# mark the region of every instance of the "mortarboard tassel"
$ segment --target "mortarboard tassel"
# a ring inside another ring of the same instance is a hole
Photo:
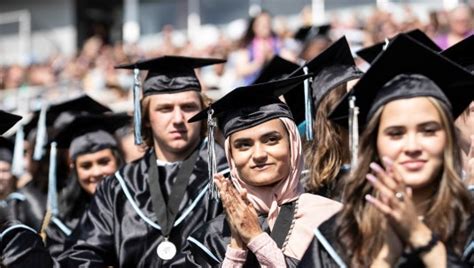
[[[357,164],[358,152],[358,145],[359,139],[358,120],[359,108],[355,104],[356,99],[354,95],[349,98],[349,144],[351,152],[351,168],[354,170]]]
[[[214,111],[212,108],[209,108],[208,113],[208,117],[207,121],[208,129],[207,137],[208,141],[208,164],[209,186],[211,195],[211,198],[217,199],[219,198],[217,190],[214,183],[214,176],[217,172],[217,168],[215,148],[215,142],[214,133],[216,126],[216,121],[213,117]]]
[[[44,102],[41,108],[41,109],[37,126],[37,129],[35,145],[33,157],[33,161],[34,160],[38,161],[42,159],[44,147],[47,140],[46,118],[47,108],[48,110],[48,105]]]
[[[310,78],[308,78],[304,80],[304,88],[305,108],[305,112],[306,130],[305,128],[306,139],[309,141],[313,140],[313,122],[312,113],[312,99],[310,95]],[[306,65],[303,69],[304,74],[307,75],[308,73],[308,68]]]
[[[140,84],[139,70],[138,68],[134,68],[134,83],[133,90],[134,112],[134,130],[135,144],[138,145],[142,144],[141,127],[141,113],[140,98],[141,82]]]
[[[50,152],[49,170],[48,177],[48,201],[47,199],[48,204],[48,208],[51,212],[51,216],[54,217],[58,216],[59,211],[58,211],[57,188],[56,164],[57,152],[57,145],[56,141],[51,143]]]
[[[23,124],[20,124],[20,125],[16,133],[14,150],[13,154],[12,167],[12,174],[16,177],[18,178],[22,176],[24,172],[24,165],[23,161],[24,153],[23,155],[24,149],[24,135]]]

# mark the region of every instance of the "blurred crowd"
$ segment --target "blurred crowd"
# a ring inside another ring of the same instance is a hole
[[[332,16],[329,31],[321,31],[320,38],[308,45],[298,40],[298,29],[292,29],[282,20],[275,20],[268,12],[263,12],[248,20],[247,28],[240,40],[232,40],[222,32],[217,42],[204,46],[197,46],[189,41],[179,45],[172,39],[176,31],[171,25],[163,26],[161,43],[153,49],[143,49],[137,45],[124,44],[120,42],[112,44],[105,43],[100,36],[93,36],[87,40],[75,56],[70,57],[60,54],[52,55],[45,62],[36,62],[26,66],[16,65],[0,66],[0,90],[36,87],[50,89],[68,87],[67,91],[85,92],[98,100],[109,104],[129,100],[133,77],[130,71],[113,69],[115,65],[163,55],[178,55],[226,58],[228,63],[205,68],[200,73],[204,89],[212,97],[218,97],[234,87],[251,83],[262,67],[276,54],[294,62],[310,59],[317,55],[341,35],[346,35],[353,51],[384,40],[398,33],[417,28],[422,29],[443,49],[448,47],[474,32],[473,7],[468,5],[460,5],[451,10],[438,10],[430,12],[426,19],[421,19],[410,6],[405,7],[401,16],[395,16],[389,12],[376,9],[368,16],[364,17],[354,14],[349,17]],[[311,8],[307,7],[300,12],[301,27],[310,26],[312,22]],[[46,98],[53,99],[57,98],[58,94],[49,94]],[[1,107],[10,110],[17,107]],[[127,106],[118,109],[128,110]]]

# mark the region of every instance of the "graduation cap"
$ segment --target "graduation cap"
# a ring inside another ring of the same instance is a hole
[[[143,96],[158,94],[165,94],[176,93],[190,90],[201,91],[201,86],[194,69],[210,65],[223,63],[227,60],[208,58],[198,58],[178,56],[163,56],[161,57],[140,61],[134,63],[115,66],[118,69],[134,69],[134,86],[133,90],[134,100],[134,120],[135,144],[142,144],[141,131],[140,89],[143,91]],[[148,70],[148,72],[141,89],[139,74],[139,70]]]
[[[384,46],[386,46],[386,42],[382,42],[362,49],[356,52],[357,55],[368,63],[372,63],[380,53],[384,50]],[[429,37],[425,33],[418,29],[417,29],[404,33],[406,34],[420,43],[437,52],[441,52],[441,48]],[[406,60],[410,60],[407,57]]]
[[[217,171],[214,147],[214,127],[219,126],[225,138],[238,131],[246,129],[276,118],[283,117],[292,118],[292,114],[287,105],[280,100],[279,96],[283,95],[299,85],[311,75],[303,75],[294,77],[236,88],[188,120],[188,122],[194,122],[207,119],[208,131],[208,160],[211,198],[217,199],[217,192],[214,186],[213,180],[214,176]],[[217,118],[217,125],[214,119]]]
[[[6,137],[0,136],[0,161],[9,162],[7,163],[12,163],[14,146],[14,143]]]
[[[354,79],[361,77],[363,73],[357,68],[353,59],[347,39],[343,36],[320,54],[310,61],[295,71],[295,73],[301,73],[305,67],[313,74],[311,88],[310,96],[306,97],[304,90],[293,90],[285,95],[285,97],[294,114],[305,115],[305,110],[316,111],[322,99],[332,90],[342,84]],[[313,112],[308,112],[306,120],[307,128],[312,129]],[[307,134],[310,132],[307,130]]]
[[[472,73],[474,73],[474,34],[473,34],[452,46],[441,52],[442,55],[459,64],[468,70]]]
[[[275,55],[272,59],[262,70],[259,75],[253,83],[254,84],[258,84],[275,80],[279,80],[291,74],[294,76],[303,74],[303,71],[295,72],[300,66],[297,64],[284,59],[277,55]],[[292,113],[294,121],[297,125],[301,123],[305,120],[304,109],[301,108],[301,105],[304,105],[304,95],[303,88],[300,90],[293,90],[290,92],[284,94],[284,98],[286,103],[290,109]],[[299,101],[301,96],[301,102]]]
[[[419,43],[406,34],[400,34],[391,42],[385,52],[378,57],[369,69],[352,89],[351,93],[346,95],[332,112],[329,117],[339,123],[347,126],[349,98],[354,97],[359,108],[359,118],[360,126],[364,127],[375,111],[388,102],[399,99],[427,96],[436,98],[445,104],[451,111],[454,119],[460,115],[474,98],[474,76],[464,69],[434,51]]]
[[[302,43],[304,43],[317,37],[327,37],[328,34],[331,28],[331,24],[322,24],[324,25],[314,26],[304,26],[299,28],[294,35],[293,38],[298,41]]]
[[[23,127],[25,135],[28,136],[31,131],[36,128],[36,141],[33,159],[40,160],[43,154],[43,148],[46,144],[48,140],[47,136],[48,134],[47,129],[52,127],[60,115],[65,111],[76,113],[86,112],[88,113],[99,114],[112,111],[109,108],[101,104],[85,94],[76,98],[62,102],[49,105],[45,103],[39,111],[35,111],[30,121]]]
[[[116,129],[130,123],[132,117],[123,112],[118,114],[103,114],[99,115],[95,114],[79,115],[73,118],[70,123],[57,133],[54,139],[58,148],[69,148],[69,154],[73,160],[79,155],[86,153],[92,153],[103,149],[118,146],[113,135]]]
[[[0,110],[0,135],[2,135],[16,124],[22,117],[17,115],[13,114]]]

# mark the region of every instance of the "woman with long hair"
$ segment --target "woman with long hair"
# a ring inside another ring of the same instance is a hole
[[[333,199],[339,200],[342,194],[343,178],[350,169],[350,163],[351,161],[349,143],[348,127],[339,125],[327,118],[329,114],[344,96],[348,89],[348,83],[361,77],[362,73],[356,66],[354,61],[346,38],[342,37],[318,56],[305,65],[308,66],[309,72],[313,73],[312,96],[315,114],[313,121],[314,138],[310,143],[305,155],[308,167],[310,171],[310,176],[305,186],[307,191]]]
[[[473,200],[461,179],[461,161],[454,128],[453,121],[467,106],[474,96],[472,89],[474,77],[463,69],[404,35],[399,35],[388,47],[356,85],[352,93],[356,98],[360,111],[359,123],[363,128],[358,155],[358,163],[346,183],[343,199],[344,205],[341,211],[318,228],[315,240],[303,259],[302,264],[323,267],[346,265],[353,267],[448,267],[468,265],[461,259],[467,238],[473,229],[472,220]],[[341,103],[332,114],[338,114],[345,105]],[[412,59],[408,63],[405,58]]]
[[[225,212],[211,221],[190,236],[192,257],[187,264],[207,267],[221,263],[223,267],[233,267],[238,266],[253,267],[264,266],[280,267],[287,264],[293,266],[300,260],[311,240],[312,229],[336,212],[341,207],[339,203],[323,197],[304,193],[300,178],[304,163],[300,136],[288,107],[278,99],[279,95],[287,92],[301,83],[307,75],[238,88],[211,105],[225,138],[226,155],[230,168],[230,178],[226,179],[221,175],[216,175],[215,180]],[[206,118],[207,109],[196,116],[193,120]]]
[[[95,192],[96,188],[102,179],[113,174],[123,163],[123,158],[119,150],[117,141],[113,136],[114,130],[130,121],[129,116],[117,114],[115,115],[80,115],[73,119],[71,123],[62,130],[56,135],[55,140],[60,148],[69,148],[70,168],[70,177],[67,186],[60,192],[58,206],[58,213],[54,212],[50,203],[51,214],[46,217],[45,222],[42,226],[47,226],[45,230],[46,236],[46,244],[50,252],[52,257],[58,257],[65,249],[66,238],[72,235],[75,228],[78,224],[80,219],[88,207],[91,199]]]

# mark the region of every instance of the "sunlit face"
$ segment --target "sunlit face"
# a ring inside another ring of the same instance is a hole
[[[149,96],[150,100],[149,113],[149,123],[153,133],[154,144],[159,146],[160,150],[165,151],[169,153],[178,155],[188,151],[196,146],[200,138],[201,122],[190,123],[186,122],[194,115],[201,110],[202,107],[198,91],[186,91],[184,92],[169,94],[158,94]]]
[[[79,182],[82,188],[89,194],[94,194],[96,190],[97,184],[105,177],[113,174],[118,168],[118,164],[116,159],[111,149],[104,149],[94,153],[78,155],[75,161],[75,166]]]
[[[231,155],[241,179],[247,183],[254,186],[264,186],[271,185],[287,177],[290,170],[290,156],[289,139],[287,131],[282,122],[278,119],[274,119],[250,128],[233,133],[230,138]]]
[[[13,191],[14,187],[14,183],[13,176],[11,172],[11,164],[8,162],[4,161],[0,161],[0,195],[4,195],[8,194]]]
[[[447,136],[446,131],[442,124],[441,118],[435,106],[425,97],[418,97],[414,98],[397,100],[388,103],[383,110],[381,116],[377,139],[377,150],[380,157],[386,156],[393,160],[395,166],[407,185],[413,188],[414,190],[423,188],[429,185],[437,176],[441,170],[443,163],[443,157],[444,149],[447,143]]]

